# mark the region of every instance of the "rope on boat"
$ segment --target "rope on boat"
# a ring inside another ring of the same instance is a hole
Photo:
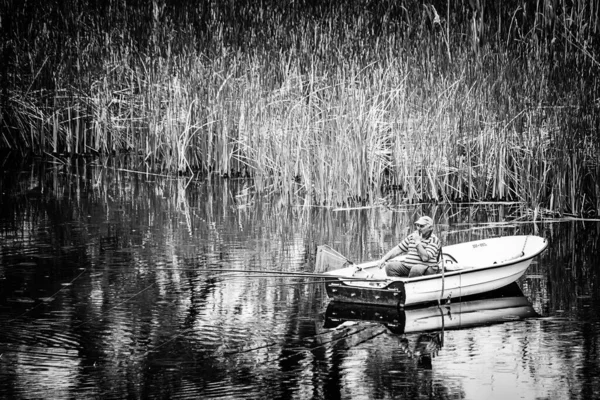
[[[529,236],[530,235],[527,235],[523,246],[522,252],[521,256],[522,255],[524,256],[525,254],[525,250]]]
[[[526,256],[525,255],[525,250],[529,236],[530,235],[527,235],[521,252],[512,256],[505,258],[498,262],[500,263],[504,263],[508,261],[514,260],[518,258]]]
[[[442,248],[442,246],[440,246],[440,253],[442,265],[441,269],[442,279],[442,288],[440,293],[440,297],[438,299],[438,306],[439,306],[444,295],[445,285],[445,265],[443,253]]]
[[[444,343],[444,339],[445,323],[445,313],[444,311],[438,303],[438,308],[440,312],[441,320],[442,324],[441,331],[441,345],[443,348]]]
[[[443,247],[441,244],[441,239],[440,241],[440,245],[439,254],[441,261],[441,266],[442,282],[442,286],[439,298],[438,299],[438,307],[441,303],[441,299],[442,299],[444,295],[445,285],[445,262],[444,258]],[[440,232],[440,236],[441,238],[441,234]]]

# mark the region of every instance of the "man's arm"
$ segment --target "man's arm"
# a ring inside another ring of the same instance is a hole
[[[413,238],[415,242],[417,252],[421,260],[421,261],[426,262],[429,260],[429,256],[430,256],[426,249],[425,245],[421,242],[422,237],[418,231],[415,231],[412,235]]]
[[[427,251],[425,247],[422,242],[418,241],[416,245],[416,249],[419,255],[420,259],[424,262],[428,262],[430,258],[430,254]]]
[[[402,253],[402,250],[396,245],[387,253],[382,257],[381,262],[382,263],[384,263]]]
[[[440,242],[434,237],[430,242],[430,243],[426,245],[421,242],[417,239],[417,250],[420,257],[423,262],[427,262],[436,258],[440,248]]]
[[[405,238],[401,243],[393,247],[389,252],[384,255],[380,261],[379,266],[379,268],[383,268],[387,261],[397,256],[406,252],[407,244],[407,238]]]

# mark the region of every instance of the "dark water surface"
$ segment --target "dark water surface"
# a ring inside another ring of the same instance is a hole
[[[523,211],[505,206],[446,206],[386,207],[341,211],[287,204],[287,200],[262,197],[252,192],[252,182],[241,180],[211,182],[140,175],[105,165],[66,164],[40,164],[24,170],[2,170],[0,190],[0,399],[76,398],[391,399],[592,399],[600,391],[599,222],[557,221],[534,224],[519,218]],[[328,302],[322,284],[315,278],[265,277],[250,270],[313,272],[316,247],[326,243],[356,261],[379,257],[407,233],[416,213],[434,213],[444,244],[501,235],[536,233],[548,238],[551,246],[532,265],[512,292],[431,309],[399,310],[344,306]]]

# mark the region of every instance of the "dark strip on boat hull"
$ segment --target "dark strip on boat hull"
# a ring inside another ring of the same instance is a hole
[[[359,287],[347,285],[341,280],[337,279],[325,280],[327,294],[333,301],[356,303],[395,306],[403,307],[406,300],[406,293],[403,281],[395,281],[384,287]]]

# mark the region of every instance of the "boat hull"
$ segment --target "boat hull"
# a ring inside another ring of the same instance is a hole
[[[364,322],[373,322],[383,324],[395,333],[403,334],[433,331],[445,329],[459,329],[535,317],[539,316],[515,282],[502,289],[475,296],[469,296],[454,302],[445,304],[441,306],[409,307],[400,309],[396,308],[368,305],[337,302],[331,302],[326,309],[324,328],[334,328],[348,321]]]
[[[465,243],[447,248],[449,258],[455,259],[454,253],[460,259],[465,260],[468,248],[474,249],[472,258],[476,260],[478,253],[480,258],[485,260],[485,264],[459,268],[439,274],[410,278],[383,277],[375,262],[361,264],[358,269],[365,276],[364,280],[357,279],[356,266],[329,272],[333,277],[325,281],[327,295],[335,301],[391,306],[406,306],[483,293],[504,287],[517,280],[524,274],[535,256],[541,253],[547,246],[546,240],[535,236],[520,236],[518,241],[511,237],[504,241],[500,238]],[[492,256],[497,258],[507,251],[503,246],[519,244],[523,249],[519,256],[502,261],[492,261]],[[371,278],[367,278],[372,270]],[[488,258],[483,258],[483,253]]]

